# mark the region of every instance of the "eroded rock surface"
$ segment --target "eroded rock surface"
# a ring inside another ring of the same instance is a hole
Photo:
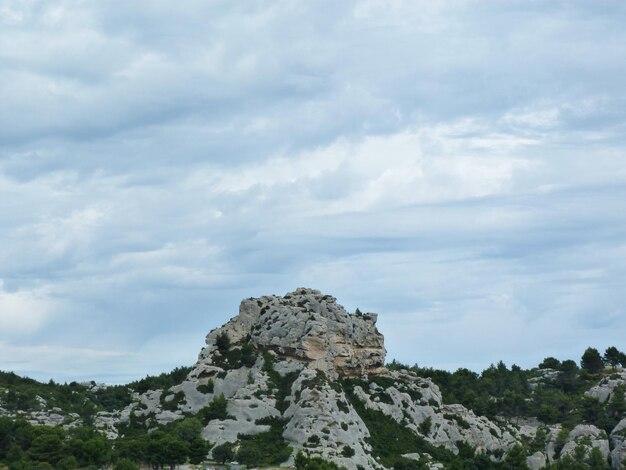
[[[243,300],[240,306],[239,314],[222,327],[211,332],[206,339],[207,345],[201,353],[199,362],[196,367],[200,368],[211,363],[217,350],[216,342],[219,335],[226,333],[231,341],[236,343],[247,339],[255,346],[273,350],[283,356],[288,356],[306,362],[308,368],[320,370],[334,378],[339,375],[352,376],[377,373],[382,370],[386,354],[383,335],[379,333],[376,327],[377,314],[369,313],[358,315],[350,315],[331,295],[323,295],[319,290],[300,288],[283,296],[266,296]]]
[[[586,392],[585,395],[591,397],[598,399],[602,403],[609,401],[613,393],[618,386],[626,386],[626,370],[623,370],[615,372],[602,380],[598,385],[593,387]]]
[[[609,442],[605,431],[599,429],[595,426],[591,425],[584,425],[582,424],[577,426],[569,433],[567,441],[561,452],[561,455],[574,455],[575,448],[579,445],[586,447],[588,454],[592,448],[598,448],[601,452],[604,458],[607,459],[609,455]]]

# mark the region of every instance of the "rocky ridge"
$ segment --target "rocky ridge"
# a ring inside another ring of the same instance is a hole
[[[292,450],[282,463],[290,466],[297,451],[329,460],[353,470],[383,469],[392,466],[381,450],[381,423],[411,444],[394,450],[405,460],[418,460],[425,468],[443,468],[442,457],[459,453],[465,445],[499,462],[519,443],[525,444],[544,434],[543,445],[526,459],[529,468],[537,470],[583,447],[588,454],[595,447],[618,470],[626,454],[626,418],[609,435],[595,426],[582,424],[566,431],[559,425],[546,426],[536,420],[490,420],[459,404],[443,403],[441,390],[431,379],[420,377],[411,370],[391,370],[385,367],[384,339],[376,327],[377,314],[349,314],[333,297],[312,289],[301,288],[282,296],[267,296],[242,300],[238,314],[223,326],[210,332],[196,363],[183,381],[167,389],[133,393],[132,403],[122,410],[96,413],[93,424],[113,440],[120,431],[120,426],[133,420],[148,427],[176,422],[190,416],[202,417],[204,427],[202,436],[217,446],[228,442],[240,447],[247,440],[279,428],[279,435]],[[69,426],[81,424],[77,416],[62,416],[57,409],[29,414],[32,423]],[[626,382],[626,373],[621,371],[589,390],[587,396],[607,401],[615,389]],[[535,388],[558,377],[558,372],[545,369],[530,385]],[[219,401],[225,408],[221,414],[210,414]]]

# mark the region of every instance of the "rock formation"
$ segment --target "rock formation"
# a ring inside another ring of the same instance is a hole
[[[463,442],[479,450],[501,455],[517,441],[509,431],[461,406],[443,404],[439,388],[429,379],[423,379],[408,371],[391,371],[383,367],[385,357],[384,338],[376,328],[377,314],[349,314],[333,297],[311,289],[300,288],[283,296],[267,296],[242,300],[238,315],[221,327],[210,332],[197,362],[184,382],[163,393],[166,401],[180,392],[184,396],[177,411],[163,410],[161,391],[149,392],[137,398],[141,409],[133,411],[140,416],[148,416],[158,424],[182,418],[185,413],[198,413],[220,395],[228,400],[228,418],[210,420],[203,435],[217,444],[236,442],[241,435],[254,435],[268,430],[267,419],[280,417],[285,420],[283,436],[292,448],[333,461],[350,469],[367,469],[382,468],[372,454],[370,430],[355,405],[390,418],[399,426],[418,436],[434,448],[440,446],[454,453],[458,452],[458,443]],[[289,379],[289,392],[282,398],[276,386],[277,376]],[[250,351],[247,367],[241,360],[244,348]],[[430,458],[413,451],[406,458]],[[350,381],[350,397],[341,381]],[[341,452],[347,445],[351,450],[349,458]],[[424,421],[431,423],[427,431]]]
[[[289,357],[303,362],[307,368],[319,370],[334,378],[340,376],[357,376],[380,373],[383,369],[385,357],[384,338],[376,328],[377,314],[371,313],[351,316],[331,295],[323,295],[317,290],[301,288],[283,296],[266,296],[256,299],[252,298],[242,301],[238,315],[221,328],[214,330],[207,336],[207,346],[201,353],[198,367],[211,363],[213,356],[217,352],[216,339],[225,333],[233,343],[249,341],[253,346],[275,351],[282,357]]]
[[[574,455],[583,447],[588,454],[595,447],[617,470],[626,456],[626,418],[609,435],[595,426],[582,424],[565,430],[559,424],[546,426],[534,418],[492,421],[458,404],[444,403],[440,389],[431,379],[420,377],[410,370],[391,370],[385,367],[384,339],[376,327],[377,314],[349,314],[333,297],[311,289],[300,288],[283,296],[267,296],[242,300],[238,314],[223,326],[210,332],[196,363],[183,381],[165,390],[152,390],[133,394],[132,403],[122,410],[96,413],[93,425],[113,440],[121,430],[120,425],[134,420],[150,427],[168,424],[194,415],[202,419],[202,436],[217,446],[228,442],[240,447],[248,439],[275,431],[288,450],[283,463],[292,464],[297,451],[330,460],[351,470],[383,469],[392,466],[384,458],[387,442],[402,441],[405,445],[395,447],[396,457],[405,461],[418,460],[422,468],[441,469],[443,456],[452,456],[469,447],[495,461],[501,461],[516,444],[537,441],[536,436],[543,435],[545,441],[526,459],[531,470],[538,470],[566,455]],[[73,426],[80,424],[79,415],[69,415],[40,403],[42,411],[22,414],[34,424]],[[611,374],[585,394],[602,402],[610,399],[617,387],[626,383],[626,371]],[[559,371],[541,368],[528,383],[532,390],[559,379]],[[9,414],[0,407],[0,415]]]

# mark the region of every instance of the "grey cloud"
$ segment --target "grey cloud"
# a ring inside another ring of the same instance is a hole
[[[625,201],[624,138],[625,7],[621,4],[431,2],[279,3],[187,2],[183,4],[68,2],[7,3],[0,8],[0,234],[0,294],[20,308],[36,305],[38,313],[20,332],[0,331],[1,366],[45,378],[97,377],[118,381],[194,361],[204,334],[236,313],[240,298],[288,291],[299,285],[314,286],[336,296],[347,308],[379,311],[391,357],[424,365],[482,367],[500,359],[534,365],[541,354],[574,357],[591,344],[602,348],[623,338]],[[76,359],[71,351],[85,351],[90,360]]]

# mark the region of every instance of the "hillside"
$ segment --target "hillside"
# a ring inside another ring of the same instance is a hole
[[[625,354],[611,347],[602,358],[592,347],[584,351],[580,368],[574,360],[545,359],[537,368],[527,370],[499,363],[478,374],[466,369],[451,372],[385,362],[384,338],[376,328],[377,314],[349,313],[332,297],[311,289],[299,289],[284,296],[267,296],[242,300],[239,314],[223,326],[210,332],[196,364],[123,386],[41,383],[9,373],[0,373],[0,445],[0,460],[12,468],[47,468],[35,463],[44,461],[56,468],[116,465],[125,469],[141,462],[159,468],[190,462],[199,463],[208,457],[221,462],[235,459],[251,466],[294,465],[298,468],[345,467],[352,470],[393,468],[448,469],[620,469],[626,454]]]

